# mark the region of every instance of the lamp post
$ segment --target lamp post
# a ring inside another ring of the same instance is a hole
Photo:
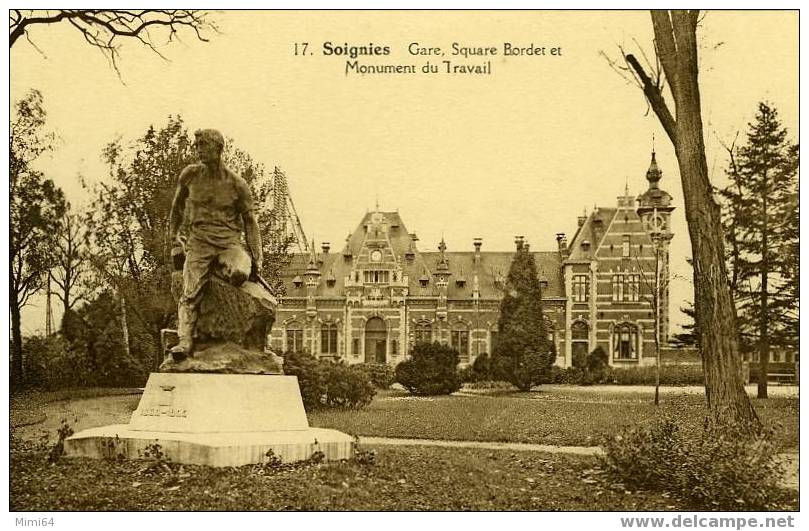
[[[660,353],[660,284],[661,268],[660,253],[662,241],[662,235],[659,229],[655,226],[651,233],[651,238],[653,242],[655,255],[654,292],[652,297],[654,318],[654,333],[656,364],[655,385],[655,395],[654,402],[655,406],[659,406],[659,393],[661,364]],[[653,220],[657,215],[657,210],[655,207]]]

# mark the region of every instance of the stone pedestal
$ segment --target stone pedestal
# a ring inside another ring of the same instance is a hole
[[[133,413],[129,424],[108,426],[84,430],[65,440],[65,451],[68,456],[83,456],[97,458],[144,458],[158,446],[168,460],[181,463],[214,466],[237,466],[265,462],[269,450],[285,462],[307,459],[320,450],[327,460],[349,459],[353,453],[353,438],[336,430],[309,428],[296,377],[277,375],[171,373],[151,373],[138,407]]]

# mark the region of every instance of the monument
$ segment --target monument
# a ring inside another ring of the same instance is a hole
[[[327,460],[348,459],[353,453],[353,438],[335,430],[309,427],[296,376],[283,376],[283,361],[266,347],[266,339],[273,323],[277,302],[260,273],[263,258],[261,240],[249,185],[223,164],[224,137],[217,130],[196,130],[194,143],[200,163],[187,166],[179,177],[170,217],[169,240],[174,242],[171,251],[173,265],[172,292],[178,304],[177,330],[164,330],[160,338],[166,358],[157,372],[150,375],[141,399],[128,424],[105,426],[81,431],[65,440],[66,455],[102,458],[140,458],[158,443],[163,454],[173,462],[214,466],[236,466],[264,462],[271,454],[286,462],[306,459],[321,451]]]

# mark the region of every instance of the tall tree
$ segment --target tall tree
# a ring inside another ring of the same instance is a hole
[[[759,355],[758,398],[767,398],[767,382],[770,348],[774,343],[784,347],[785,339],[791,335],[792,311],[797,303],[797,296],[788,274],[793,252],[797,250],[798,235],[795,227],[789,226],[796,221],[791,213],[797,210],[797,147],[788,143],[786,130],[779,121],[777,110],[762,101],[758,106],[755,122],[748,124],[747,141],[735,151],[730,147],[730,163],[727,171],[732,183],[722,191],[725,202],[725,215],[730,249],[729,262],[732,269],[732,285],[739,317],[740,336],[753,338]]]
[[[42,95],[34,89],[14,105],[14,114],[10,129],[10,219],[9,230],[10,264],[9,296],[12,331],[11,373],[12,385],[17,387],[24,382],[21,321],[21,310],[29,301],[31,296],[43,289],[47,274],[54,261],[53,249],[54,234],[58,233],[60,220],[67,208],[63,193],[54,183],[32,167],[37,158],[52,147],[53,135],[45,132],[46,113],[44,109]]]
[[[87,44],[103,53],[117,73],[120,42],[124,40],[132,40],[145,46],[159,56],[163,57],[159,49],[178,38],[182,30],[194,35],[200,41],[207,42],[206,31],[217,31],[216,25],[209,20],[209,15],[206,11],[190,10],[26,10],[10,9],[9,46],[13,47],[23,35],[33,45],[31,33],[34,28],[61,23],[68,24],[80,34]]]
[[[513,384],[523,391],[529,391],[532,386],[546,382],[555,358],[555,350],[548,338],[542,311],[541,286],[537,273],[536,263],[528,245],[518,239],[518,247],[511,264],[506,281],[504,296],[501,302],[498,324],[498,339],[494,346],[491,363],[497,376]]]
[[[651,11],[656,54],[663,71],[648,73],[631,53],[624,58],[637,77],[647,99],[675,149],[684,192],[686,218],[692,247],[695,304],[703,363],[707,404],[718,421],[737,421],[755,430],[760,427],[760,422],[745,391],[736,335],[736,316],[728,282],[720,208],[715,200],[707,169],[701,114],[701,103],[698,79],[697,28],[700,14],[697,10]],[[670,110],[664,95],[664,76],[674,103],[674,115]]]
[[[76,303],[84,299],[89,294],[81,282],[86,274],[88,262],[85,232],[86,228],[80,215],[70,210],[69,203],[67,209],[61,220],[58,233],[56,235],[53,248],[54,256],[54,266],[50,272],[52,282],[56,288],[54,292],[57,298],[61,301],[63,308],[63,314],[74,307]]]

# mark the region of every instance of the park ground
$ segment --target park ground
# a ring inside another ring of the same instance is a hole
[[[310,414],[310,425],[333,428],[382,444],[362,444],[359,459],[346,463],[311,463],[290,467],[253,466],[219,469],[181,465],[157,461],[99,461],[63,458],[51,464],[46,457],[64,420],[76,431],[95,426],[127,422],[140,397],[137,390],[89,390],[48,393],[32,392],[12,397],[11,510],[466,510],[693,510],[666,492],[629,491],[603,473],[594,450],[605,437],[613,436],[624,428],[647,423],[664,414],[685,422],[701,422],[706,413],[701,388],[664,388],[658,409],[652,403],[652,387],[592,386],[546,386],[529,393],[469,390],[442,397],[415,397],[399,390],[382,391],[364,410],[327,410]],[[798,404],[796,387],[773,387],[768,400],[753,400],[762,422],[773,428],[779,452],[796,455],[798,445]],[[580,453],[550,453],[528,445],[587,447]],[[781,498],[784,509],[797,509],[798,491],[784,488]],[[398,444],[394,439],[421,439],[426,445]],[[453,447],[430,445],[430,441],[460,441]],[[495,443],[520,443],[505,448]]]

